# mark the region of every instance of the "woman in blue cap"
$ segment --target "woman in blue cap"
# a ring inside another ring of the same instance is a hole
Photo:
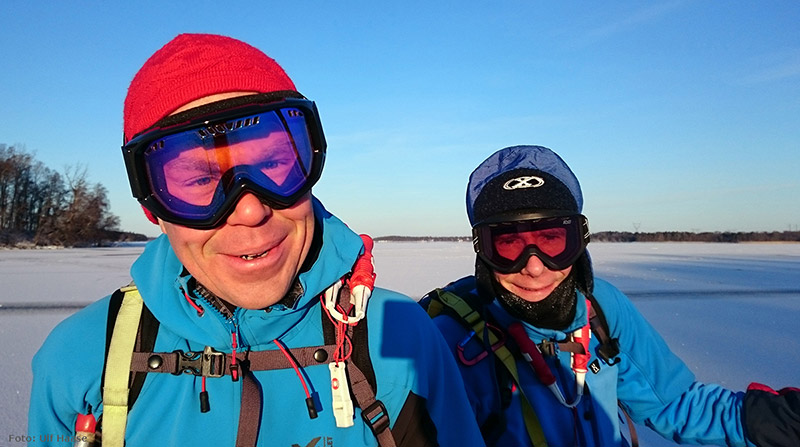
[[[635,432],[624,436],[621,421],[627,417],[649,427],[666,438],[682,444],[699,444],[779,446],[800,445],[800,389],[785,389],[779,392],[755,383],[745,392],[733,392],[717,385],[698,383],[692,373],[622,293],[609,283],[594,277],[586,245],[589,241],[588,220],[582,213],[583,200],[579,182],[567,164],[554,152],[542,146],[514,146],[495,152],[472,172],[467,191],[467,209],[477,255],[475,273],[423,298],[458,361],[475,415],[489,446],[619,446],[637,443]]]

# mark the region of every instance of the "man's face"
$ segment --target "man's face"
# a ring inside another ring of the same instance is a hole
[[[251,309],[260,309],[276,303],[285,295],[301,267],[310,247],[314,230],[314,218],[310,191],[289,208],[277,210],[265,205],[252,192],[243,195],[232,212],[221,226],[210,230],[199,230],[159,220],[161,229],[167,236],[179,260],[194,277],[209,290],[226,301],[236,306]],[[234,93],[211,96],[188,104],[175,112],[199,106],[208,103],[248,93]]]

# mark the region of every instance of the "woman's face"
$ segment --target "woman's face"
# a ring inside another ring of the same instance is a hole
[[[523,269],[515,273],[505,274],[497,272],[493,272],[495,279],[507,290],[525,300],[531,302],[537,302],[542,300],[549,296],[558,285],[568,276],[572,269],[572,265],[566,269],[554,271],[547,268],[536,255],[531,255]]]

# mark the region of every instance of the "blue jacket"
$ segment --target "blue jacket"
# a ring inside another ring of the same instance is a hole
[[[164,235],[149,243],[130,271],[147,306],[160,323],[154,352],[201,351],[206,345],[227,353],[232,352],[231,331],[239,331],[239,350],[277,350],[272,339],[279,339],[289,348],[323,345],[319,294],[349,271],[363,248],[360,238],[314,200],[315,217],[323,228],[323,242],[316,263],[298,278],[305,292],[291,309],[277,304],[266,310],[235,309],[235,321],[228,320],[202,300],[197,301],[206,311],[200,317],[183,296],[188,278],[181,275],[183,268]],[[428,412],[442,446],[475,446],[484,445],[446,345],[423,309],[406,296],[376,288],[367,308],[369,351],[377,380],[377,398],[385,404],[394,431],[399,414],[411,410],[411,393],[425,400],[421,413]],[[77,413],[103,414],[99,379],[103,370],[108,302],[108,296],[63,321],[54,329],[33,359],[33,380],[28,430],[35,446],[73,444],[41,441],[73,436]],[[229,376],[206,379],[211,411],[201,414],[199,404],[202,378],[193,376],[150,373],[129,415],[126,439],[127,447],[162,445],[235,445],[240,408],[242,381],[233,382]],[[316,420],[308,417],[303,387],[294,369],[253,372],[263,392],[263,407],[258,446],[376,446],[377,441],[356,410],[354,427],[337,429],[331,407],[330,372],[327,364],[305,368],[305,380],[318,396],[322,407]]]
[[[689,369],[670,349],[624,294],[607,282],[596,278],[594,294],[608,321],[610,336],[619,339],[619,362],[610,367],[596,356],[599,341],[592,335],[590,346],[592,356],[589,362],[595,366],[596,373],[590,367],[585,379],[588,388],[575,412],[562,405],[547,387],[543,386],[526,361],[518,359],[516,363],[523,389],[541,423],[546,438],[550,446],[623,446],[629,443],[620,434],[628,428],[621,427],[618,400],[635,422],[644,424],[665,437],[679,443],[742,446],[753,444],[746,443],[742,421],[742,401],[744,393],[731,392],[719,386],[699,383]],[[501,407],[494,364],[490,356],[472,366],[459,365],[477,421],[483,427]],[[524,424],[518,391],[513,391],[510,405],[504,411],[506,427],[498,439],[487,438],[487,445],[508,446],[531,446]],[[577,312],[572,324],[564,331],[542,329],[523,322],[527,335],[537,344],[545,340],[562,341],[587,322],[587,305],[579,294]],[[545,358],[567,400],[571,401],[575,394],[575,377],[570,367],[570,353],[562,351],[555,357]],[[466,338],[468,331],[448,314],[444,313],[434,319],[455,355],[457,344]],[[516,320],[494,299],[488,309],[500,325],[505,328]],[[478,342],[473,341],[466,346],[466,358],[473,358]]]

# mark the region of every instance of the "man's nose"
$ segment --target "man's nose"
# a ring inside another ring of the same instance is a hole
[[[262,202],[260,198],[252,193],[248,192],[240,197],[233,211],[227,218],[227,224],[232,225],[240,225],[255,226],[261,223],[272,215],[273,211],[271,207]]]

